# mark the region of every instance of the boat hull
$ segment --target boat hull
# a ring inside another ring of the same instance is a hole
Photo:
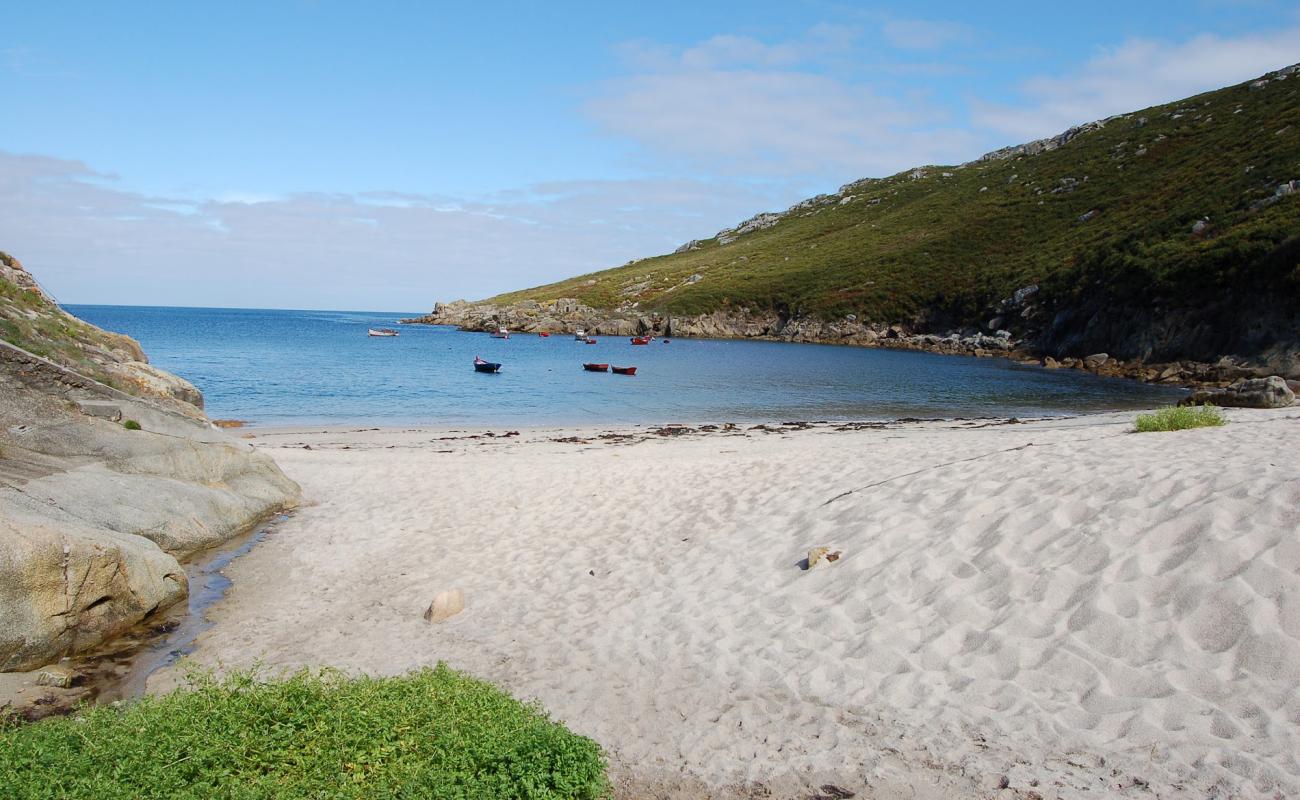
[[[587,371],[598,372],[606,372],[610,369],[608,364],[583,363],[583,369]]]

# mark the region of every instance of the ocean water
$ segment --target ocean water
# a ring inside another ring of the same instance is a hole
[[[1174,402],[1182,392],[1067,370],[1050,371],[999,359],[979,359],[903,351],[752,341],[678,339],[633,347],[625,337],[599,337],[596,346],[575,342],[571,335],[538,336],[514,333],[508,341],[442,326],[396,325],[401,313],[142,307],[73,305],[68,311],[94,324],[139,339],[154,364],[188,379],[204,391],[209,417],[246,420],[254,424],[390,424],[489,425],[745,422],[923,417],[1030,416],[1146,407]],[[635,377],[584,372],[584,361],[638,366]],[[505,365],[499,374],[476,373],[471,366],[475,355]],[[367,327],[398,327],[398,338],[369,338]]]

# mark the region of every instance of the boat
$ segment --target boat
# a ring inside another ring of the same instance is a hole
[[[647,345],[651,341],[651,337],[645,336],[647,337],[632,337],[630,341],[632,345]]]
[[[577,329],[575,332],[574,337],[576,341],[587,341],[587,335],[584,329]]]
[[[672,341],[669,339],[663,339],[662,342],[664,344],[668,344]]]
[[[492,338],[509,339],[509,333],[506,327],[499,327],[496,332],[492,334]]]
[[[605,363],[597,364],[599,363],[584,363],[583,366],[584,370],[596,372],[607,372],[609,369],[609,364]]]
[[[551,335],[547,332],[538,332],[538,336],[542,338],[546,338],[550,336]]]
[[[488,362],[476,356],[474,360],[474,369],[479,372],[492,373],[499,372],[503,364],[500,363]]]
[[[597,344],[597,340],[594,338],[587,338],[585,341],[586,344],[591,345]]]
[[[631,376],[636,374],[637,367],[633,366],[625,367],[612,366],[611,370],[614,374],[627,375]]]
[[[370,328],[368,331],[368,335],[372,337],[396,337],[400,334],[396,330],[388,328]]]

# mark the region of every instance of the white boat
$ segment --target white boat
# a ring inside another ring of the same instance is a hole
[[[491,335],[494,338],[509,339],[509,334],[508,329],[504,327],[499,327],[496,332]]]
[[[575,341],[586,341],[587,335],[584,329],[576,329],[574,336]]]
[[[370,328],[368,331],[368,335],[372,337],[396,337],[400,334],[396,330],[385,328],[378,329]]]

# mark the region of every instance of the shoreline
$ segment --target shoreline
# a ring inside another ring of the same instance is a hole
[[[444,660],[532,701],[608,749],[620,796],[805,796],[828,784],[876,797],[987,795],[1005,779],[1013,796],[1074,796],[1083,790],[1138,798],[1150,792],[1293,791],[1300,778],[1281,755],[1300,743],[1300,727],[1274,706],[1300,657],[1300,645],[1271,626],[1266,599],[1233,589],[1250,564],[1276,564],[1276,579],[1298,582],[1277,532],[1300,501],[1300,470],[1288,454],[1300,438],[1300,409],[1230,411],[1227,427],[1167,434],[1129,434],[1136,411],[1044,419],[772,426],[666,433],[644,426],[541,426],[489,438],[479,426],[325,430],[318,426],[280,429],[252,441],[303,484],[306,500],[298,515],[227,570],[235,586],[208,612],[215,624],[199,637],[192,659],[201,666],[239,667],[259,658],[274,670],[314,664],[385,675]],[[434,594],[463,589],[465,611],[436,625],[421,618]],[[844,549],[844,559],[824,569],[803,572],[795,562],[818,544]],[[1260,705],[1270,734],[1256,736],[1244,704]],[[154,674],[148,691],[166,690],[178,678],[175,667]],[[1232,608],[1254,622],[1242,633]],[[1210,634],[1219,629],[1238,632],[1221,643]],[[1231,682],[1217,670],[1240,664]]]

